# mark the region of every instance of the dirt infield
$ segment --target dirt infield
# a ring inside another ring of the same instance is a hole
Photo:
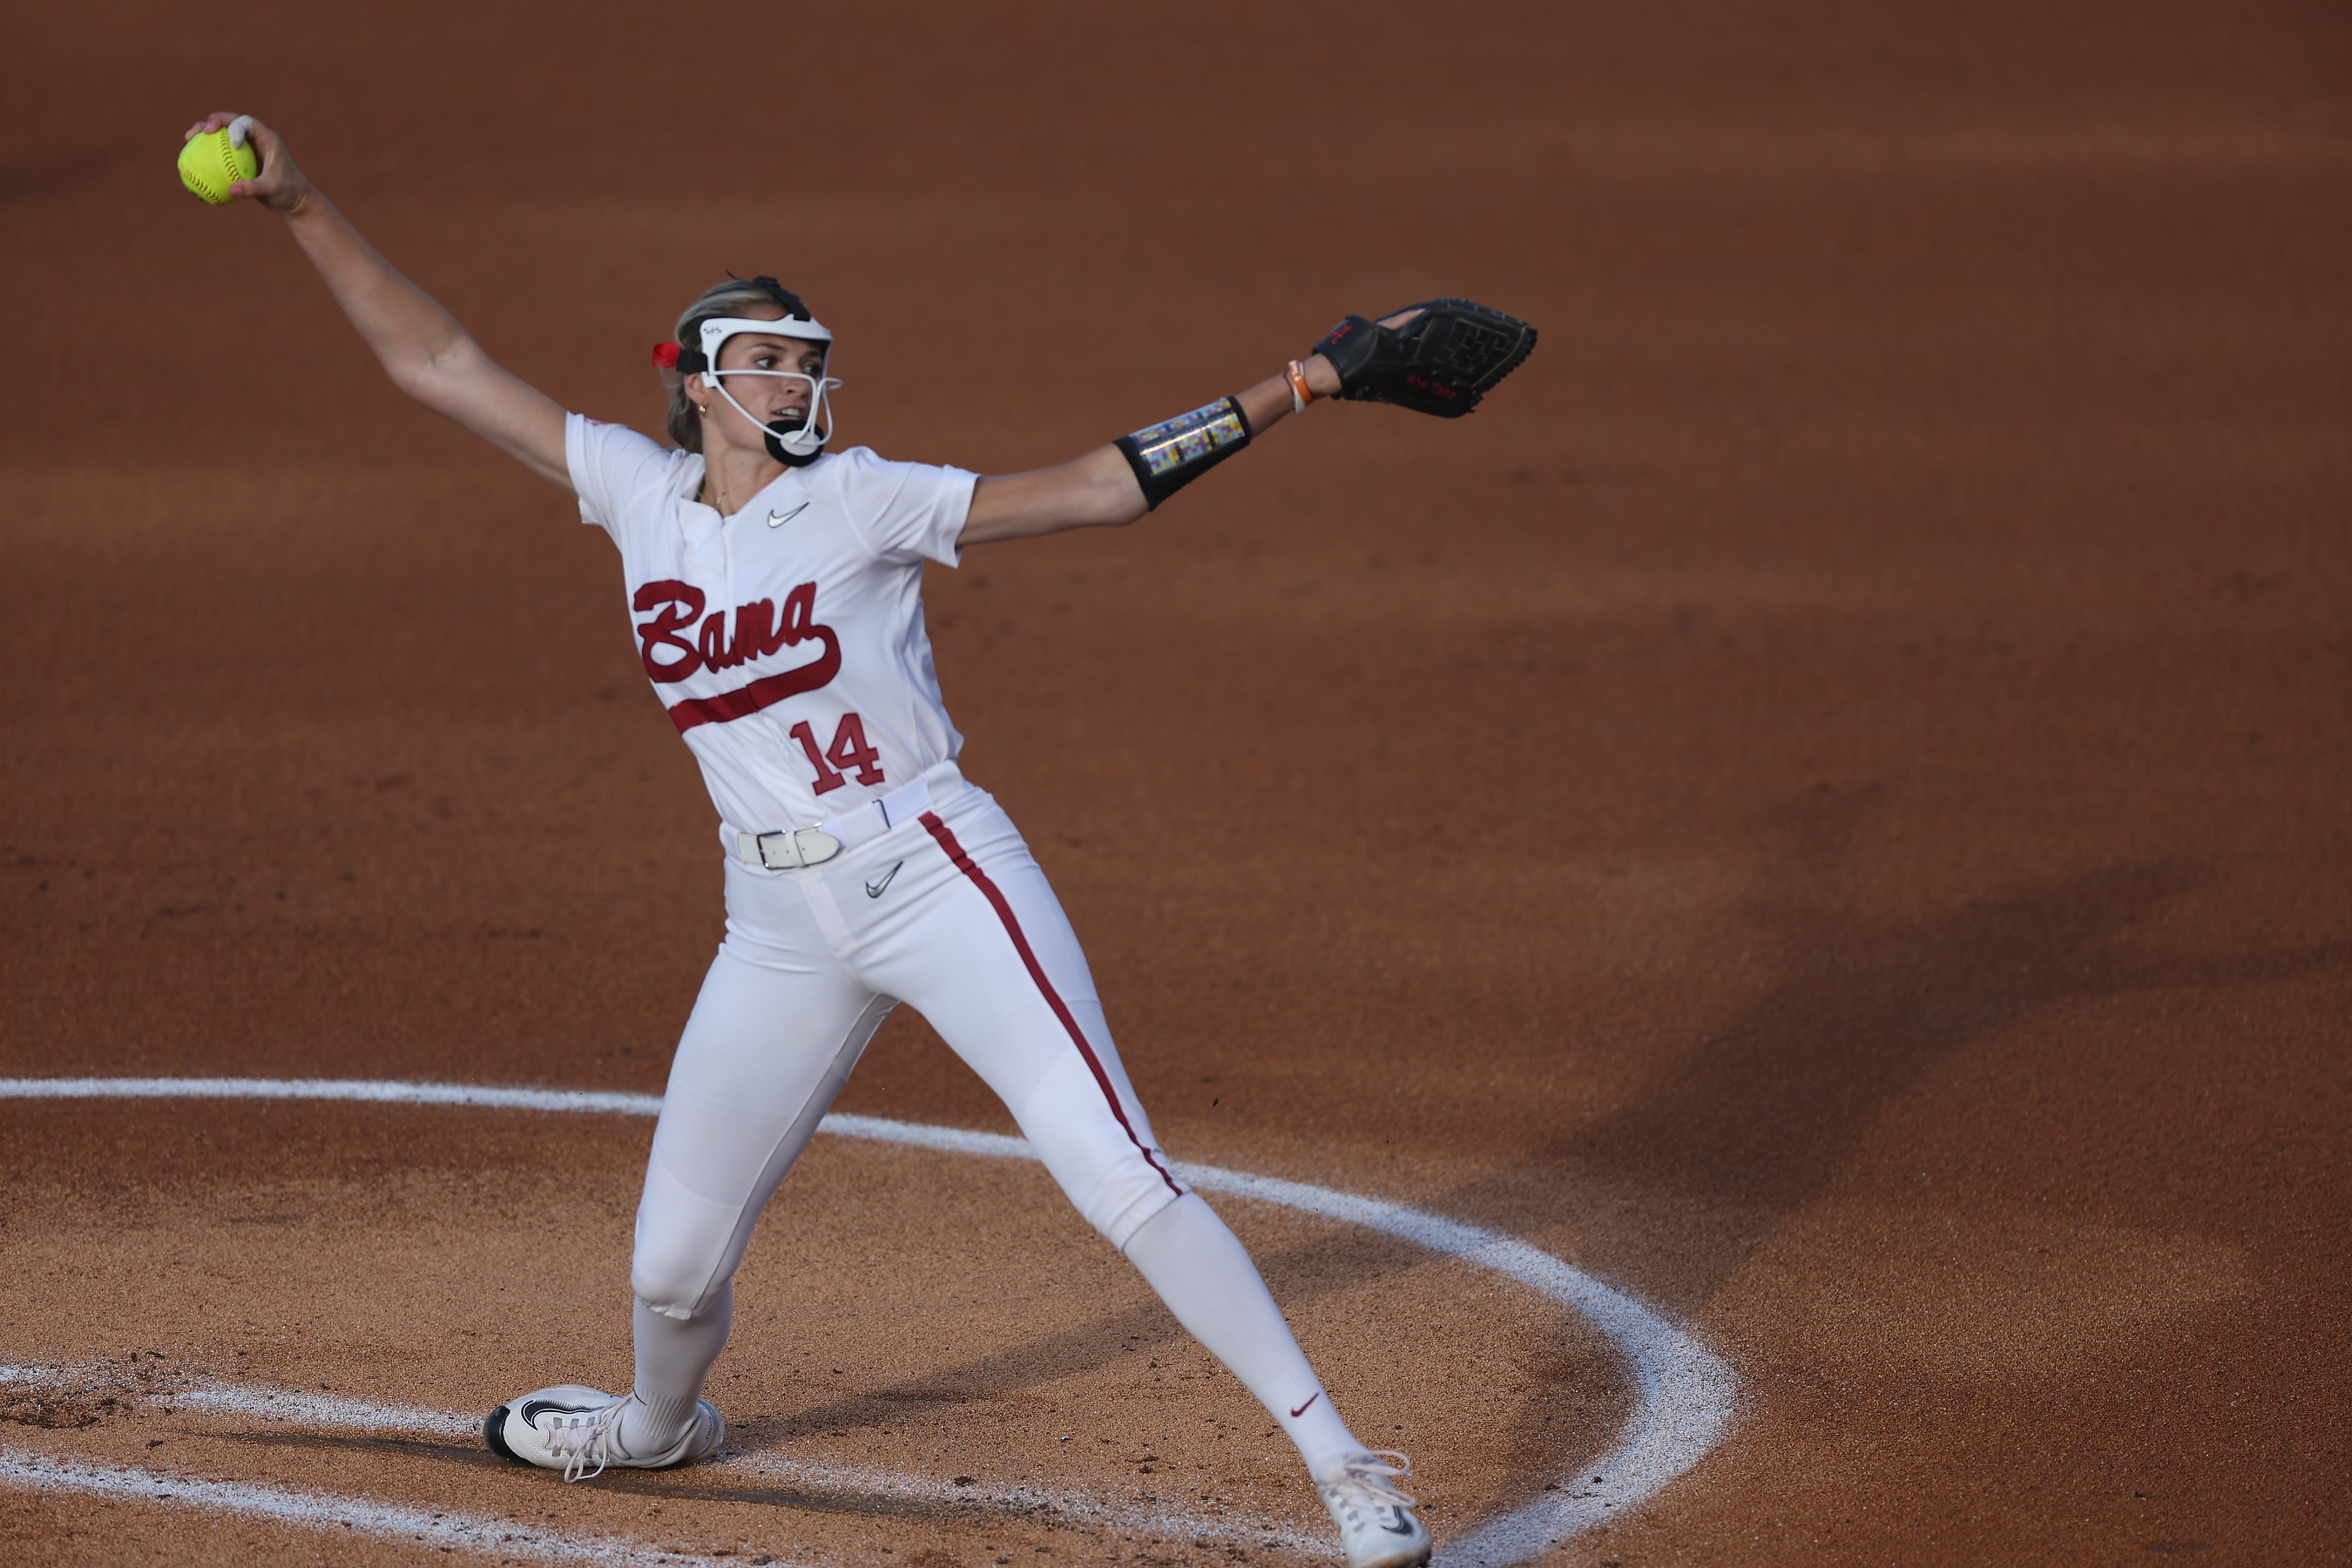
[[[215,107],[261,113],[384,253],[567,406],[649,428],[660,408],[645,349],[721,268],[782,276],[836,330],[847,441],[1000,473],[1052,461],[1271,373],[1342,312],[1460,292],[1533,319],[1542,346],[1473,419],[1320,406],[1131,530],[981,549],[925,589],[965,768],[1021,822],[1084,938],[1136,1086],[1176,1156],[1377,1197],[1517,1237],[1654,1306],[1731,1366],[1738,1419],[1699,1464],[1548,1563],[2352,1562],[2352,16],[2329,6],[1287,6],[1223,14],[898,5],[771,17],[609,5],[308,10],[49,9],[1,68],[18,132],[0,168],[16,374],[0,391],[0,1076],[354,1078],[655,1092],[721,922],[709,805],[638,672],[609,543],[555,493],[389,389],[270,217],[201,207],[171,175],[179,129]],[[464,1422],[539,1382],[627,1376],[626,1235],[649,1125],[623,1117],[349,1104],[0,1100],[0,1561],[35,1563],[696,1557],[920,1568],[1066,1563],[1309,1564],[1328,1531],[1260,1415],[1028,1167],[821,1139],[761,1231],[715,1389],[736,1430],[725,1465],[572,1486],[492,1460]],[[1639,1378],[1595,1323],[1465,1259],[1271,1205],[1223,1200],[1353,1423],[1412,1452],[1441,1550],[1587,1476],[1641,1409]],[[843,1111],[1008,1131],[980,1083],[902,1014],[849,1084]]]

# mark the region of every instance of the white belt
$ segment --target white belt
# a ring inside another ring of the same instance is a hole
[[[775,870],[788,870],[816,865],[833,858],[845,847],[854,847],[929,809],[931,797],[927,776],[920,778],[820,826],[755,834],[739,831],[735,836],[738,857],[747,865]]]

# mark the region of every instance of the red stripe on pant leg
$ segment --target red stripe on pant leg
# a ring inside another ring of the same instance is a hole
[[[999,916],[1032,978],[1067,1032],[1107,1099],[1116,1119],[1145,1159],[1176,1194],[1185,1191],[1134,1132],[1107,1072],[1037,960],[1009,904],[996,885],[964,850],[951,831],[935,813],[924,812],[919,819],[953,862],[980,889]]]

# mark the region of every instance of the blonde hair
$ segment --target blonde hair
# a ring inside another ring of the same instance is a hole
[[[740,279],[733,278],[705,289],[677,318],[673,340],[683,349],[699,352],[699,324],[707,320],[744,314],[747,307],[773,307],[789,301],[806,314],[797,297],[781,289],[771,279]],[[671,398],[666,423],[667,431],[680,448],[698,454],[702,451],[701,421],[698,405],[686,393],[690,375],[673,369],[664,369],[658,374]]]

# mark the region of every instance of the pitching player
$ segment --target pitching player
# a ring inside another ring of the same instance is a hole
[[[629,1394],[558,1384],[499,1405],[484,1426],[492,1449],[576,1479],[613,1468],[692,1464],[719,1449],[725,1423],[699,1391],[730,1331],[734,1273],[756,1221],[887,1014],[910,1004],[1002,1099],[1071,1203],[1138,1268],[1181,1322],[1239,1377],[1296,1444],[1340,1531],[1350,1568],[1406,1568],[1429,1557],[1431,1538],[1395,1481],[1411,1470],[1402,1454],[1368,1450],[1344,1425],[1238,1239],[1176,1176],[1122,1068],[1079,944],[1045,879],[1004,811],[957,769],[961,739],[942,704],[919,599],[923,562],[956,566],[966,548],[1088,526],[1129,524],[1314,400],[1337,396],[1461,415],[1533,348],[1526,324],[1467,301],[1434,300],[1375,323],[1352,315],[1284,374],[1047,469],[1000,477],[829,450],[832,333],[799,298],[767,277],[717,284],[689,305],[654,357],[670,391],[667,444],[566,410],[494,363],[448,313],[396,273],[299,171],[276,134],[254,122],[261,172],[232,188],[278,213],[396,385],[576,495],[583,518],[613,538],[646,677],[699,763],[721,823],[728,930],[677,1046],[647,1166],[631,1264],[636,1375]],[[189,135],[230,123],[216,113]]]

